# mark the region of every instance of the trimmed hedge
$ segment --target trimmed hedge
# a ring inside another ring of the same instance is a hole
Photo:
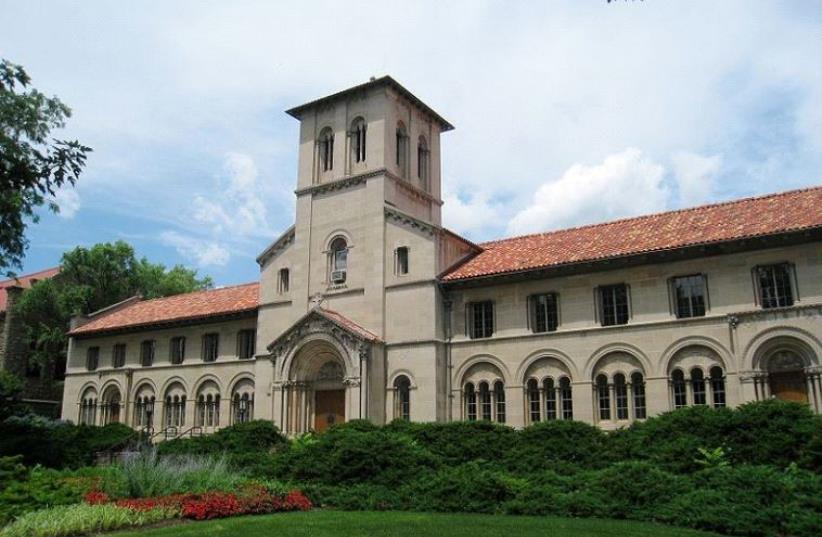
[[[52,420],[34,415],[9,417],[0,424],[0,456],[22,456],[24,464],[31,466],[38,464],[52,468],[76,468],[94,463],[95,452],[105,451],[135,442],[137,438],[137,432],[123,424],[112,424],[102,427],[98,427],[82,425],[78,426],[59,420]]]

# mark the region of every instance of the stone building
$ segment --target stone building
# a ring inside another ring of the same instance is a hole
[[[35,411],[48,416],[58,416],[62,389],[63,364],[50,364],[47,368],[32,359],[25,341],[21,320],[15,311],[14,305],[24,291],[38,281],[55,277],[59,274],[59,267],[56,267],[0,281],[0,369],[9,371],[25,381],[21,400]]]
[[[773,397],[804,402],[821,411],[820,359],[822,348],[822,187],[806,189],[588,226],[475,244],[441,227],[440,136],[454,127],[389,76],[289,109],[300,124],[295,223],[259,255],[260,282],[148,301],[137,297],[73,322],[62,417],[91,424],[119,421],[176,435],[191,430],[204,432],[249,419],[269,419],[290,435],[361,417],[381,424],[397,418],[419,421],[493,420],[519,427],[539,420],[576,419],[613,429],[685,405],[729,406]]]

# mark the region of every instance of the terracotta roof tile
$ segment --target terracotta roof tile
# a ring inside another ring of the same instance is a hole
[[[257,309],[259,284],[255,282],[242,285],[183,294],[157,299],[136,301],[121,308],[113,308],[109,311],[103,310],[97,315],[92,314],[88,322],[69,332],[69,335],[81,335],[121,329],[148,326],[186,320],[194,320],[253,311]]]
[[[380,341],[379,337],[343,315],[335,311],[322,307],[319,308],[321,313],[332,321],[353,332],[368,341]]]
[[[493,241],[480,244],[483,251],[444,276],[444,281],[452,281],[632,255],[735,240],[822,227],[822,186],[805,189],[626,219],[605,223]]]
[[[54,267],[36,272],[19,276],[18,277],[0,281],[0,312],[6,311],[7,297],[5,288],[13,286],[19,286],[25,288],[31,287],[33,281],[52,278],[60,272],[60,267]]]

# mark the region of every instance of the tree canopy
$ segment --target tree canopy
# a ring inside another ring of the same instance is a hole
[[[198,277],[197,271],[178,265],[170,268],[150,262],[145,258],[137,258],[133,248],[122,240],[112,243],[101,243],[88,248],[78,247],[65,253],[62,257],[60,274],[54,278],[37,282],[23,293],[16,307],[24,322],[26,339],[33,350],[33,356],[40,364],[45,365],[56,360],[64,360],[66,333],[72,315],[87,314],[137,295],[147,298],[155,298],[210,288],[213,284],[210,277]]]
[[[71,110],[56,97],[48,97],[30,86],[31,79],[22,66],[4,60],[0,62],[0,274],[20,267],[28,243],[24,235],[28,220],[38,222],[36,209],[47,202],[51,211],[58,212],[60,207],[52,200],[58,188],[74,185],[86,163],[86,156],[92,150],[76,141],[67,141],[50,138],[51,130],[65,127],[65,122],[71,115]]]

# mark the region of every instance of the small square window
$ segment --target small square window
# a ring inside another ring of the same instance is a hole
[[[112,358],[112,364],[114,368],[120,368],[124,367],[126,358],[126,345],[121,343],[113,345]]]
[[[600,321],[602,326],[609,326],[627,324],[630,316],[628,289],[627,284],[617,284],[599,287],[599,307]]]
[[[278,294],[284,294],[289,292],[290,280],[290,272],[288,268],[281,268],[278,273]]]
[[[396,275],[404,275],[408,273],[409,269],[409,251],[408,247],[400,247],[396,249],[395,267]]]
[[[492,337],[494,330],[494,310],[492,301],[474,302],[468,305],[468,333],[470,338],[474,339]]]
[[[791,278],[792,268],[790,264],[786,263],[764,265],[755,267],[755,278],[759,293],[759,299],[762,307],[766,309],[791,306],[794,304],[794,297]]]
[[[140,357],[141,365],[144,367],[149,367],[153,365],[155,349],[155,342],[152,340],[146,340],[141,343]]]
[[[677,318],[688,318],[705,316],[707,307],[707,289],[705,276],[701,274],[675,277],[671,281],[672,289],[671,289],[674,302],[674,308]]]
[[[240,359],[249,359],[254,357],[255,351],[255,346],[256,332],[252,329],[240,330],[237,335],[238,341],[238,355]]]
[[[555,331],[558,327],[559,321],[558,294],[554,293],[542,294],[530,296],[531,318],[531,323],[532,331],[536,333]]]
[[[203,336],[202,358],[204,362],[214,362],[217,360],[219,349],[219,334],[215,333],[210,333]]]
[[[86,365],[87,370],[92,371],[96,370],[99,365],[99,358],[100,348],[96,346],[87,349]]]
[[[170,339],[170,359],[171,363],[177,365],[182,364],[185,358],[185,337],[175,337]]]

